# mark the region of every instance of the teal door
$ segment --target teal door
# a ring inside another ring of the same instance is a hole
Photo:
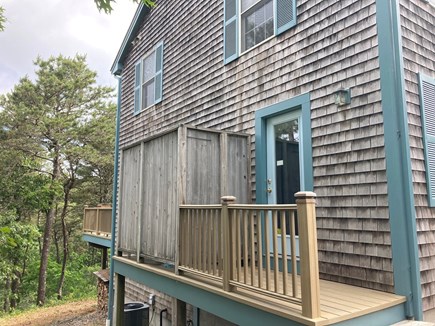
[[[302,145],[301,117],[300,110],[269,118],[267,121],[267,194],[268,204],[295,204],[295,199],[294,194],[304,188],[303,181],[303,160]],[[290,253],[290,242],[289,235],[286,234],[287,253]],[[297,238],[296,245],[296,252],[299,257],[299,243]],[[281,228],[281,218],[278,221],[278,227]],[[288,233],[290,229],[289,225],[285,226]],[[280,238],[278,243],[282,244]]]

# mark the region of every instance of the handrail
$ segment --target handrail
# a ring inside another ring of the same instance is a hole
[[[301,305],[303,315],[310,318],[316,318],[320,315],[319,290],[319,274],[317,254],[317,239],[315,219],[315,194],[311,192],[301,192],[296,195],[297,204],[279,205],[257,205],[235,204],[235,197],[223,196],[221,205],[180,205],[180,263],[178,267],[179,272],[191,273],[198,276],[220,282],[225,291],[232,291],[236,288],[242,288],[285,300],[291,301]],[[300,263],[300,273],[297,272]]]

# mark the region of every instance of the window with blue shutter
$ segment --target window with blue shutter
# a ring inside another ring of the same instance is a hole
[[[238,54],[238,37],[237,39],[238,31],[238,22],[237,18],[238,14],[238,4],[239,0],[225,0],[224,5],[225,9],[224,10],[224,53],[225,63],[228,63],[232,61],[237,58]]]
[[[139,61],[135,66],[135,78],[134,97],[134,113],[136,114],[140,112],[141,110],[141,61]]]
[[[160,43],[156,48],[156,53],[155,57],[156,59],[156,65],[155,84],[155,103],[158,103],[162,101],[163,76],[163,43]]]
[[[296,20],[297,16],[296,9],[296,0],[224,0],[224,60],[225,64],[235,60],[239,55],[266,40],[282,33],[296,25]]]
[[[430,207],[435,207],[435,78],[431,78],[420,74],[420,101],[423,135],[423,139],[425,155],[426,177],[428,196],[428,202]]]
[[[138,114],[143,110],[153,105],[162,101],[163,87],[163,42],[160,42],[151,53],[149,53],[138,62],[135,66],[135,76],[134,99],[134,114]]]

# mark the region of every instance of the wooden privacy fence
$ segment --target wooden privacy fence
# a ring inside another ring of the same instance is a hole
[[[112,209],[111,206],[106,206],[103,205],[95,207],[85,207],[84,211],[83,228],[83,232],[88,233],[94,233],[98,235],[103,235],[107,236],[111,234]]]
[[[248,290],[301,304],[303,315],[310,318],[317,318],[320,312],[319,299],[319,277],[317,253],[317,240],[315,218],[315,194],[311,192],[300,192],[296,194],[297,205],[249,205],[235,204],[235,197],[227,196],[222,198],[222,205],[180,205],[180,246],[178,271],[191,273],[204,278],[220,282],[225,291],[231,291],[236,288]],[[298,263],[300,259],[300,275],[298,275]],[[296,224],[299,232],[297,237]]]

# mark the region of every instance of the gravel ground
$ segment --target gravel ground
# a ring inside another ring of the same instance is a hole
[[[17,316],[13,316],[0,319],[0,326],[25,326],[29,325],[34,326],[43,326],[47,325],[58,326],[65,326],[69,325],[80,326],[105,326],[105,317],[100,314],[97,310],[96,299],[88,300],[68,303],[51,307],[46,307],[37,309],[23,313]]]

